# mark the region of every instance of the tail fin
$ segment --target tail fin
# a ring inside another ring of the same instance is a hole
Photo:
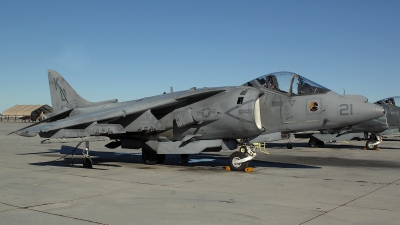
[[[58,112],[74,108],[81,108],[95,106],[104,104],[109,103],[116,103],[119,101],[116,99],[99,102],[91,102],[86,100],[79,95],[69,84],[57,71],[52,70],[48,70],[48,76],[53,112]]]

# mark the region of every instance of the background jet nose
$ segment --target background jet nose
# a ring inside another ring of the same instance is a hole
[[[338,106],[339,114],[339,120],[341,125],[352,125],[360,123],[365,121],[372,120],[384,116],[384,108],[378,105],[371,103],[367,102],[365,103],[361,101],[349,98],[341,98],[339,102],[339,108]]]

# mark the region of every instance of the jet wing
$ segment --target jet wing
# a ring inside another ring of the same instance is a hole
[[[188,91],[189,93],[177,93],[162,95],[121,103],[114,107],[99,110],[63,119],[50,123],[41,124],[25,129],[20,130],[16,132],[18,135],[30,137],[36,136],[37,133],[42,132],[46,132],[70,127],[79,125],[88,124],[99,121],[114,119],[137,113],[143,112],[150,109],[155,109],[170,106],[186,100],[191,97],[197,97],[202,95],[217,94],[226,90],[220,89],[202,89],[204,90],[192,91]]]

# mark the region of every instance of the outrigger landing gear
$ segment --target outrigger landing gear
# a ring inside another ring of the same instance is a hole
[[[250,161],[257,155],[255,152],[254,145],[250,144],[247,139],[243,139],[241,145],[242,146],[238,149],[241,151],[237,151],[233,153],[232,153],[229,159],[229,166],[231,170],[238,171],[245,171],[248,166]]]
[[[366,143],[366,149],[369,150],[376,150],[378,146],[378,143],[379,145],[382,141],[382,137],[379,134],[375,133],[371,133],[369,140]]]
[[[291,142],[291,136],[292,135],[288,134],[288,138],[287,149],[292,149],[293,148],[293,144]]]
[[[89,152],[89,142],[87,141],[85,141],[85,150],[82,151],[83,157],[84,155],[83,166],[85,168],[93,168],[93,163],[90,157]]]

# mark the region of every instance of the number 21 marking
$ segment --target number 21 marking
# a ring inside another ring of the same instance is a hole
[[[353,115],[353,105],[351,104],[342,104],[338,107],[340,107],[340,115]]]

